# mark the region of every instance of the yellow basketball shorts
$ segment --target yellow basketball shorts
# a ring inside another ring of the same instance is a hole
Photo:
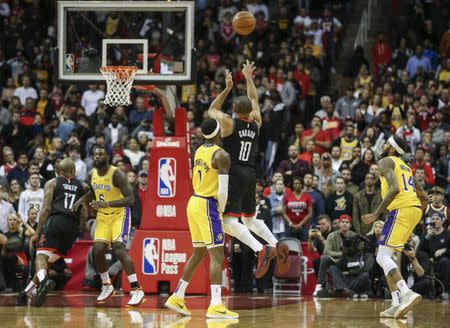
[[[192,242],[194,247],[205,247],[210,248],[224,245],[224,238],[222,218],[217,206],[217,200],[213,198],[206,198],[196,195],[192,195],[188,203],[187,210],[188,221]]]
[[[98,212],[97,215],[95,232],[94,241],[98,241],[105,242],[109,244],[116,242],[122,242],[126,244],[128,241],[130,231],[131,223],[131,212],[129,208],[118,208],[118,211],[110,214],[105,214]]]
[[[415,227],[419,222],[422,216],[422,209],[418,207],[406,207],[404,208],[396,209],[389,212],[381,234],[378,240],[378,244],[390,247],[399,250],[403,249],[404,245],[413,231]]]

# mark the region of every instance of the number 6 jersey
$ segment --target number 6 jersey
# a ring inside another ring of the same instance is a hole
[[[259,131],[257,123],[251,120],[240,118],[233,118],[233,133],[229,136],[223,138],[223,149],[229,153],[232,165],[238,165],[254,167],[255,156]]]
[[[51,215],[62,215],[67,217],[71,217],[78,220],[79,218],[79,212],[72,212],[73,205],[82,197],[84,193],[84,189],[82,184],[79,180],[75,178],[70,180],[63,177],[56,177],[56,188],[54,192],[53,198]]]

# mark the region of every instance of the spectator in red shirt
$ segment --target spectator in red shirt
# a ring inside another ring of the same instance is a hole
[[[139,200],[140,200],[141,204],[144,204],[144,196],[147,188],[148,178],[148,173],[145,171],[143,170],[139,172],[138,181],[138,186],[137,188]]]
[[[283,215],[290,228],[290,235],[302,241],[307,241],[308,237],[309,221],[312,217],[313,212],[312,208],[313,200],[309,193],[302,191],[303,185],[302,179],[296,176],[293,180],[293,192],[289,193],[286,193],[284,198]]]
[[[315,142],[312,140],[308,140],[310,141],[306,142],[305,150],[303,153],[299,155],[299,159],[307,162],[310,167],[312,163],[312,157],[314,153],[315,147]]]
[[[321,154],[327,151],[331,146],[331,137],[329,131],[322,131],[322,121],[319,116],[314,116],[311,123],[311,129],[306,130],[302,133],[301,138],[301,143],[303,147],[306,147],[306,143],[310,140],[313,140],[315,144],[314,152],[320,153]]]
[[[275,183],[279,180],[283,181],[284,184],[284,178],[282,173],[277,171],[277,173],[276,171],[272,177],[271,184],[271,185],[264,188],[263,195],[266,199],[272,192],[275,192]],[[285,193],[292,192],[290,188],[286,186],[283,188],[285,188],[283,192]]]
[[[384,72],[385,67],[388,65],[391,60],[392,56],[392,49],[388,42],[385,40],[383,31],[378,34],[378,38],[373,48],[372,53],[373,58],[374,74],[376,80],[380,71]]]
[[[415,175],[417,169],[419,168],[423,168],[425,172],[425,179],[426,183],[430,185],[434,185],[435,181],[435,179],[432,168],[429,164],[426,163],[424,159],[425,155],[425,151],[422,147],[418,147],[416,150],[415,155],[415,162],[411,167],[412,170],[414,175]]]

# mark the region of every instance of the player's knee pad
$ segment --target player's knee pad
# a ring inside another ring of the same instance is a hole
[[[390,248],[382,245],[380,245],[378,249],[376,260],[383,270],[385,275],[388,275],[389,272],[394,269],[398,268],[397,264],[396,264],[392,258],[392,257],[394,253],[393,249]]]

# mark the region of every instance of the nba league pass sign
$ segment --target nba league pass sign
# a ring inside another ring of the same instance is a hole
[[[186,263],[187,259],[187,254],[177,249],[176,239],[172,238],[145,238],[143,241],[143,261],[142,270],[145,275],[156,275],[160,274],[167,275],[176,275],[180,272],[179,265],[181,263]]]
[[[176,160],[173,158],[163,158],[165,157],[159,159],[158,164],[158,178],[157,193],[159,197],[164,198],[171,198],[175,196],[176,192]]]

